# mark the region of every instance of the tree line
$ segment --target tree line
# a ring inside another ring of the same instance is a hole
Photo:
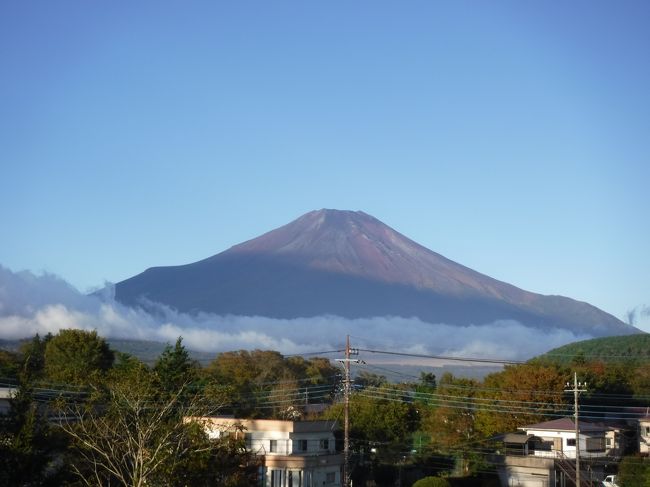
[[[200,424],[182,418],[227,413],[241,418],[322,419],[342,420],[341,371],[326,358],[286,357],[275,351],[236,351],[220,353],[205,367],[191,359],[180,338],[166,348],[151,367],[132,356],[113,351],[95,331],[61,330],[57,335],[37,336],[25,342],[17,352],[0,351],[0,375],[18,387],[8,414],[0,418],[0,485],[154,485],[167,486],[204,485],[253,486],[257,466],[240,439],[231,436],[217,440],[208,438]],[[609,363],[577,355],[569,364],[540,359],[525,364],[508,366],[480,381],[445,374],[440,377],[424,372],[405,383],[395,384],[365,368],[356,375],[350,407],[352,445],[357,486],[368,479],[385,486],[410,469],[415,480],[424,474],[479,477],[494,471],[487,454],[498,450],[498,435],[522,426],[571,414],[572,397],[564,391],[573,371],[590,386],[581,399],[583,417],[598,420],[605,411],[624,420],[628,406],[650,404],[650,363],[644,361]],[[647,478],[647,464],[639,459],[626,459],[621,468],[634,469],[634,478]],[[307,406],[322,405],[313,412]]]
[[[205,368],[192,360],[179,337],[174,346],[168,346],[151,367],[134,357],[111,350],[106,341],[95,332],[62,329],[57,335],[37,336],[23,344],[18,352],[0,351],[0,374],[6,385],[16,385],[8,414],[0,417],[0,486],[59,485],[183,486],[218,485],[236,487],[253,485],[257,469],[256,461],[245,449],[240,437],[230,436],[217,440],[209,439],[199,422],[184,422],[184,418],[229,413],[241,417],[284,417],[296,413],[293,405],[305,400],[304,395],[295,395],[295,400],[269,401],[272,397],[283,397],[300,385],[304,385],[309,402],[310,387],[323,387],[323,391],[332,390],[339,371],[324,358],[285,357],[273,351],[240,351],[220,354]]]

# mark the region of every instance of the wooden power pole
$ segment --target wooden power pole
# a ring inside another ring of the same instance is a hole
[[[350,362],[358,363],[358,359],[350,359],[351,355],[357,355],[359,351],[351,349],[350,344],[350,338],[347,334],[346,339],[345,358],[338,361],[343,362],[345,371],[344,378],[344,454],[343,481],[342,483],[343,487],[350,487],[350,446],[349,435],[350,431],[349,410],[349,404],[351,389]]]
[[[581,483],[580,460],[579,424],[579,409],[578,396],[580,392],[585,392],[587,384],[585,383],[579,383],[577,380],[577,373],[574,371],[574,376],[573,387],[568,381],[566,384],[567,389],[565,391],[574,393],[574,410],[575,426],[576,460],[576,487],[580,487]],[[586,387],[581,390],[580,387]]]

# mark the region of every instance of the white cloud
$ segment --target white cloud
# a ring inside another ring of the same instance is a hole
[[[101,336],[172,342],[182,335],[187,348],[213,352],[242,349],[272,349],[288,354],[342,349],[346,334],[351,335],[355,348],[462,357],[477,357],[516,360],[526,359],[560,345],[591,337],[576,335],[567,330],[530,328],[514,321],[500,321],[488,324],[465,326],[426,323],[416,318],[384,317],[349,319],[333,316],[292,319],[276,319],[252,316],[220,316],[202,313],[195,316],[177,312],[164,306],[148,302],[149,312],[124,306],[114,301],[109,287],[102,295],[84,296],[63,280],[50,274],[36,275],[27,271],[15,273],[0,266],[0,338],[23,338],[35,334],[56,333],[63,328],[96,329]]]

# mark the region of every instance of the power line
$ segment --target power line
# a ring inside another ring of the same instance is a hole
[[[507,360],[499,359],[477,358],[459,357],[435,355],[416,354],[410,353],[389,351],[368,349],[359,348],[358,350],[364,352],[389,355],[419,358],[424,358],[442,360],[476,363],[487,363],[511,365],[516,365],[523,364],[526,362],[520,361]]]

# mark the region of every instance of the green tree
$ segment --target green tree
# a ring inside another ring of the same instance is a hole
[[[186,419],[215,413],[218,406],[206,400],[202,393],[184,397],[183,386],[173,394],[161,393],[156,374],[144,365],[131,362],[128,366],[112,371],[105,380],[106,389],[86,403],[72,402],[61,402],[62,417],[75,419],[61,421],[60,426],[69,436],[73,444],[71,468],[84,485],[118,485],[133,487],[149,485],[167,486],[178,485],[208,485],[208,480],[219,474],[213,457],[217,454],[200,424]]]
[[[304,373],[298,374],[302,377],[309,379],[311,384],[317,385],[328,384],[330,385],[335,384],[340,376],[340,371],[329,359],[321,357],[313,357],[308,360]],[[290,364],[292,358],[288,359]]]
[[[637,367],[632,376],[630,383],[631,388],[634,395],[641,398],[644,396],[650,395],[650,362],[646,362]]]
[[[196,363],[190,359],[188,352],[182,344],[182,337],[178,337],[174,347],[167,345],[165,349],[156,362],[153,368],[156,374],[162,390],[172,394],[196,380],[198,375],[198,367]]]
[[[355,384],[364,387],[380,387],[388,382],[386,376],[380,375],[365,371],[360,371],[357,375],[354,380]]]
[[[401,452],[411,449],[411,435],[418,427],[418,418],[416,410],[413,404],[409,402],[404,393],[395,387],[365,388],[362,393],[355,394],[351,397],[350,406],[351,437],[354,438],[353,447],[358,450],[368,450],[375,448],[378,457],[383,460],[392,461],[401,457]],[[328,409],[325,414],[325,418],[336,420],[343,417],[343,404],[336,404]]]
[[[51,381],[69,384],[88,384],[93,382],[111,368],[114,360],[114,353],[103,338],[98,336],[96,331],[91,332],[74,329],[64,329],[46,343],[44,356],[46,377]]]
[[[209,364],[205,371],[206,378],[213,383],[229,386],[231,392],[232,412],[238,416],[275,416],[282,417],[288,407],[295,406],[304,399],[301,394],[298,385],[299,378],[297,372],[299,366],[296,361],[287,361],[279,352],[255,350],[251,352],[244,350],[221,353]]]
[[[283,357],[279,352],[258,350],[250,351],[241,350],[221,353],[202,371],[203,381],[228,388],[232,408],[230,412],[237,416],[258,417],[295,418],[302,414],[304,404],[316,401],[322,402],[332,397],[341,372],[326,358],[318,357],[307,360],[302,357]]]
[[[627,456],[620,462],[617,483],[622,487],[646,487],[650,486],[650,462],[648,458],[637,456]]]
[[[26,384],[21,384],[10,401],[10,409],[8,414],[0,419],[0,484],[5,486],[60,485],[64,471],[60,463],[55,462],[55,458],[61,456],[65,446],[63,441],[49,425],[34,399],[31,387]]]
[[[440,477],[433,477],[429,476],[419,480],[414,483],[411,487],[450,487],[451,485],[448,480]]]
[[[13,352],[5,350],[0,350],[0,378],[7,378],[16,379],[21,369],[20,361],[20,356]]]
[[[582,402],[585,404],[593,404],[602,405],[602,399],[603,395],[611,396],[608,400],[608,405],[613,406],[629,406],[634,392],[634,383],[638,377],[636,373],[638,369],[634,367],[629,363],[606,363],[602,361],[593,361],[585,363],[582,367],[575,367],[571,370],[577,372],[579,379],[588,384],[587,393],[583,395]],[[567,375],[573,375],[568,370]],[[594,398],[590,397],[593,395],[597,396]]]
[[[221,353],[203,370],[207,380],[215,384],[220,384],[229,388],[230,396],[231,412],[236,416],[254,416],[259,398],[256,394],[255,381],[261,373],[261,366],[249,351],[242,350]]]
[[[340,377],[340,371],[329,359],[321,357],[315,357],[308,359],[298,356],[285,358],[285,364],[290,370],[297,388],[299,399],[298,403],[302,405],[313,402],[328,402],[332,400]]]
[[[436,375],[432,373],[422,371],[420,374],[420,379],[419,379],[421,386],[434,390],[435,390],[437,385],[436,380]]]
[[[453,455],[457,459],[458,469],[463,475],[469,474],[473,467],[471,462],[473,447],[472,442],[478,438],[475,426],[476,410],[476,399],[478,383],[472,379],[456,378],[451,373],[444,373],[437,387],[437,405],[424,407],[421,412],[421,429],[431,437],[430,447],[442,453]]]
[[[329,359],[321,357],[314,357],[307,360],[303,357],[299,356],[285,357],[285,364],[292,372],[295,377],[311,385],[334,385],[338,380],[340,376],[340,371],[337,367],[333,365]]]
[[[19,350],[20,356],[22,357],[21,372],[26,380],[32,380],[41,378],[43,376],[45,363],[45,351],[47,343],[52,339],[53,335],[49,332],[43,339],[37,334],[29,341],[22,344]]]
[[[199,423],[193,423],[187,426],[191,429],[188,438],[191,454],[186,456],[176,466],[176,474],[171,476],[175,479],[173,485],[196,486],[249,487],[257,484],[258,464],[259,459],[245,448],[245,443],[243,435],[234,435],[221,438],[216,440],[208,438]]]

